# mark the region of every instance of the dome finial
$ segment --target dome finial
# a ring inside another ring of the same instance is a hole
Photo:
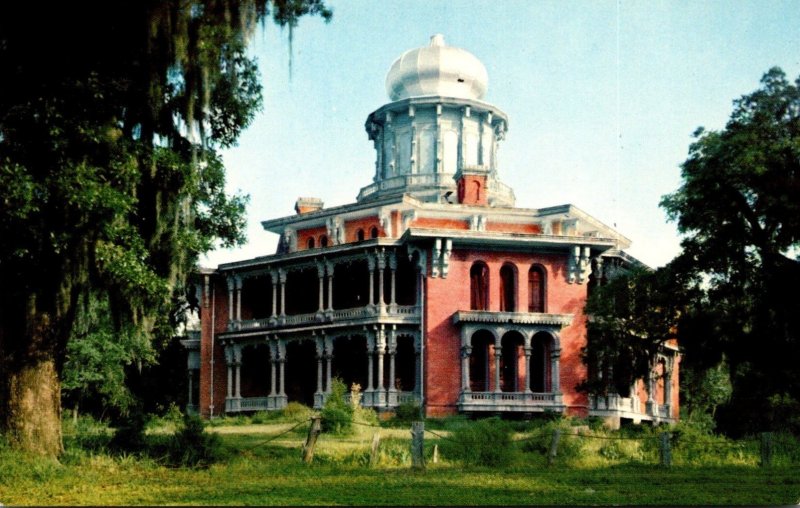
[[[430,42],[430,46],[433,47],[442,47],[446,45],[445,43],[444,36],[443,34],[435,34],[431,36]]]

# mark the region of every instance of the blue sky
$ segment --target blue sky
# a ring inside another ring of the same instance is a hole
[[[658,205],[661,196],[680,187],[680,163],[685,160],[693,131],[699,126],[720,130],[730,115],[733,100],[758,88],[760,78],[771,66],[780,66],[792,81],[800,75],[800,0],[784,1],[521,1],[435,0],[416,1],[328,0],[335,13],[329,25],[316,18],[302,19],[293,36],[290,74],[288,32],[268,23],[251,45],[263,75],[264,109],[234,149],[224,152],[229,190],[249,193],[248,244],[242,248],[212,252],[200,262],[207,266],[274,253],[277,237],[261,230],[260,221],[292,214],[296,197],[320,197],[327,207],[354,202],[359,189],[370,183],[374,170],[374,150],[363,128],[366,115],[388,102],[384,81],[390,65],[405,50],[428,44],[432,34],[443,33],[447,44],[468,49],[484,63],[490,76],[486,100],[509,114],[509,131],[499,150],[499,177],[516,191],[517,206],[535,208],[571,203],[618,230],[634,242],[628,252],[654,267],[667,263],[680,251],[678,233]]]

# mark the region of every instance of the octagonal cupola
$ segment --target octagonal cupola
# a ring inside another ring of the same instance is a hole
[[[425,202],[455,202],[463,196],[464,177],[469,176],[470,184],[481,187],[476,194],[482,198],[472,204],[491,206],[514,206],[514,192],[497,179],[497,149],[507,130],[507,115],[483,99],[488,88],[488,77],[485,66],[471,53],[461,48],[446,45],[443,36],[438,34],[431,37],[430,45],[406,51],[391,65],[386,78],[386,89],[391,101],[368,116],[365,127],[376,151],[375,173],[372,184],[360,190],[358,202],[390,196],[408,194]]]

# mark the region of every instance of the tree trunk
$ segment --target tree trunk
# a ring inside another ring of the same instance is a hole
[[[61,420],[61,389],[58,352],[64,349],[59,345],[67,343],[61,336],[66,331],[57,324],[60,320],[51,319],[52,313],[37,311],[36,296],[28,295],[26,309],[19,315],[3,316],[7,319],[15,319],[17,326],[9,326],[9,320],[4,323],[5,327],[0,332],[0,429],[12,447],[37,454],[56,457],[63,452]]]
[[[17,448],[35,453],[54,457],[60,455],[62,450],[60,379],[57,374],[55,358],[41,358],[36,362],[24,365],[12,372],[6,371],[8,387],[5,411],[5,431],[10,444]]]

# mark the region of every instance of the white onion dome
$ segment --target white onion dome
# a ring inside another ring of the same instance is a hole
[[[411,97],[436,96],[481,100],[485,94],[488,86],[488,76],[485,66],[472,54],[464,49],[445,45],[443,34],[438,34],[431,37],[430,45],[406,51],[392,64],[386,79],[386,87],[390,100],[396,101]]]

